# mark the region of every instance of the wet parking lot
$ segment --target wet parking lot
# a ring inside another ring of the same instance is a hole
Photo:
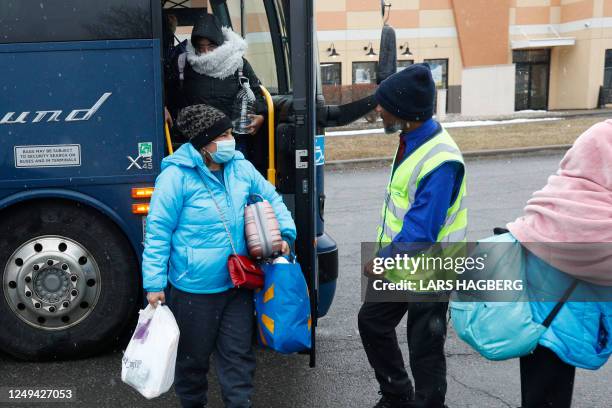
[[[362,348],[357,329],[356,316],[361,303],[359,282],[360,242],[372,240],[375,233],[384,185],[388,176],[386,167],[328,170],[326,178],[326,229],[338,242],[340,253],[340,274],[335,301],[327,317],[318,322],[318,367],[309,369],[307,356],[282,356],[264,350],[259,351],[254,402],[256,407],[372,407],[377,399],[377,385]],[[69,404],[34,404],[27,402],[0,405],[20,407],[40,406],[119,407],[171,407],[179,405],[172,391],[153,401],[147,401],[120,381],[121,352],[117,351],[89,359],[54,363],[28,363],[16,361],[5,355],[0,355],[0,387],[70,389],[75,393],[76,401]],[[555,170],[561,153],[504,158],[471,159],[467,161],[468,181],[469,239],[474,240],[490,235],[493,227],[501,226],[518,215],[531,192],[543,186],[548,175]],[[450,407],[519,407],[520,391],[518,361],[489,362],[462,343],[451,331],[446,346],[448,369],[448,387],[447,402]],[[611,400],[612,366],[608,365],[595,372],[577,370],[573,407],[600,408],[608,407]],[[211,377],[210,407],[222,407],[218,386]],[[405,356],[407,351],[403,324],[398,327],[398,335]]]

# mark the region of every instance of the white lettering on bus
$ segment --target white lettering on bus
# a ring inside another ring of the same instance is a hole
[[[51,114],[51,115],[47,121],[48,122],[53,122],[51,121],[58,122],[59,120],[59,116],[61,115],[62,111],[56,110],[53,110],[49,111],[37,111],[37,116],[33,119],[32,123],[37,123],[43,120],[44,118],[47,114]]]
[[[111,92],[107,92],[102,95],[92,107],[88,109],[76,109],[70,112],[63,121],[69,122],[80,121],[88,121],[100,108],[112,94]],[[8,112],[0,120],[0,125],[7,124],[23,124],[28,123],[27,119],[31,112],[32,111],[24,111],[19,114],[16,119],[13,119],[17,112]],[[64,112],[61,110],[47,110],[45,111],[36,111],[36,115],[30,123],[37,123],[42,121],[48,114],[49,116],[46,122],[60,122],[59,116]]]

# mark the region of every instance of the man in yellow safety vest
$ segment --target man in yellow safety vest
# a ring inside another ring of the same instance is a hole
[[[422,248],[438,244],[443,246],[466,241],[467,213],[464,199],[466,192],[464,160],[459,149],[446,130],[433,117],[435,86],[429,67],[425,64],[415,64],[383,81],[376,92],[377,110],[382,117],[386,133],[400,132],[399,143],[386,193],[376,238],[379,246],[378,257],[389,257],[398,245],[418,245]],[[366,301],[360,309],[358,321],[362,343],[380,386],[381,398],[375,408],[416,407],[443,408],[447,386],[444,348],[448,302],[370,302]],[[414,388],[406,370],[396,335],[396,327],[407,312],[407,334],[411,369],[414,379]],[[366,275],[373,276],[371,263],[364,268]],[[394,281],[393,274],[385,275],[386,280]]]

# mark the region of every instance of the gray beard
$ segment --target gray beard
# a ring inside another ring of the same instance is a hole
[[[397,133],[401,131],[406,127],[406,123],[404,122],[392,122],[394,123],[386,124],[384,127],[384,132],[389,135]]]

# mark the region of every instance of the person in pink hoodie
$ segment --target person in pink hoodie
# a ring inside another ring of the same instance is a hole
[[[612,353],[612,119],[593,126],[580,136],[561,161],[557,172],[549,178],[546,186],[532,195],[524,210],[524,215],[508,225],[509,232],[528,250],[526,263],[529,298],[547,300],[530,304],[535,321],[543,322],[567,290],[575,287],[568,302],[564,303],[548,329],[541,338],[534,352],[520,359],[522,408],[543,407],[565,408],[571,406],[576,367],[595,370],[605,364]]]

